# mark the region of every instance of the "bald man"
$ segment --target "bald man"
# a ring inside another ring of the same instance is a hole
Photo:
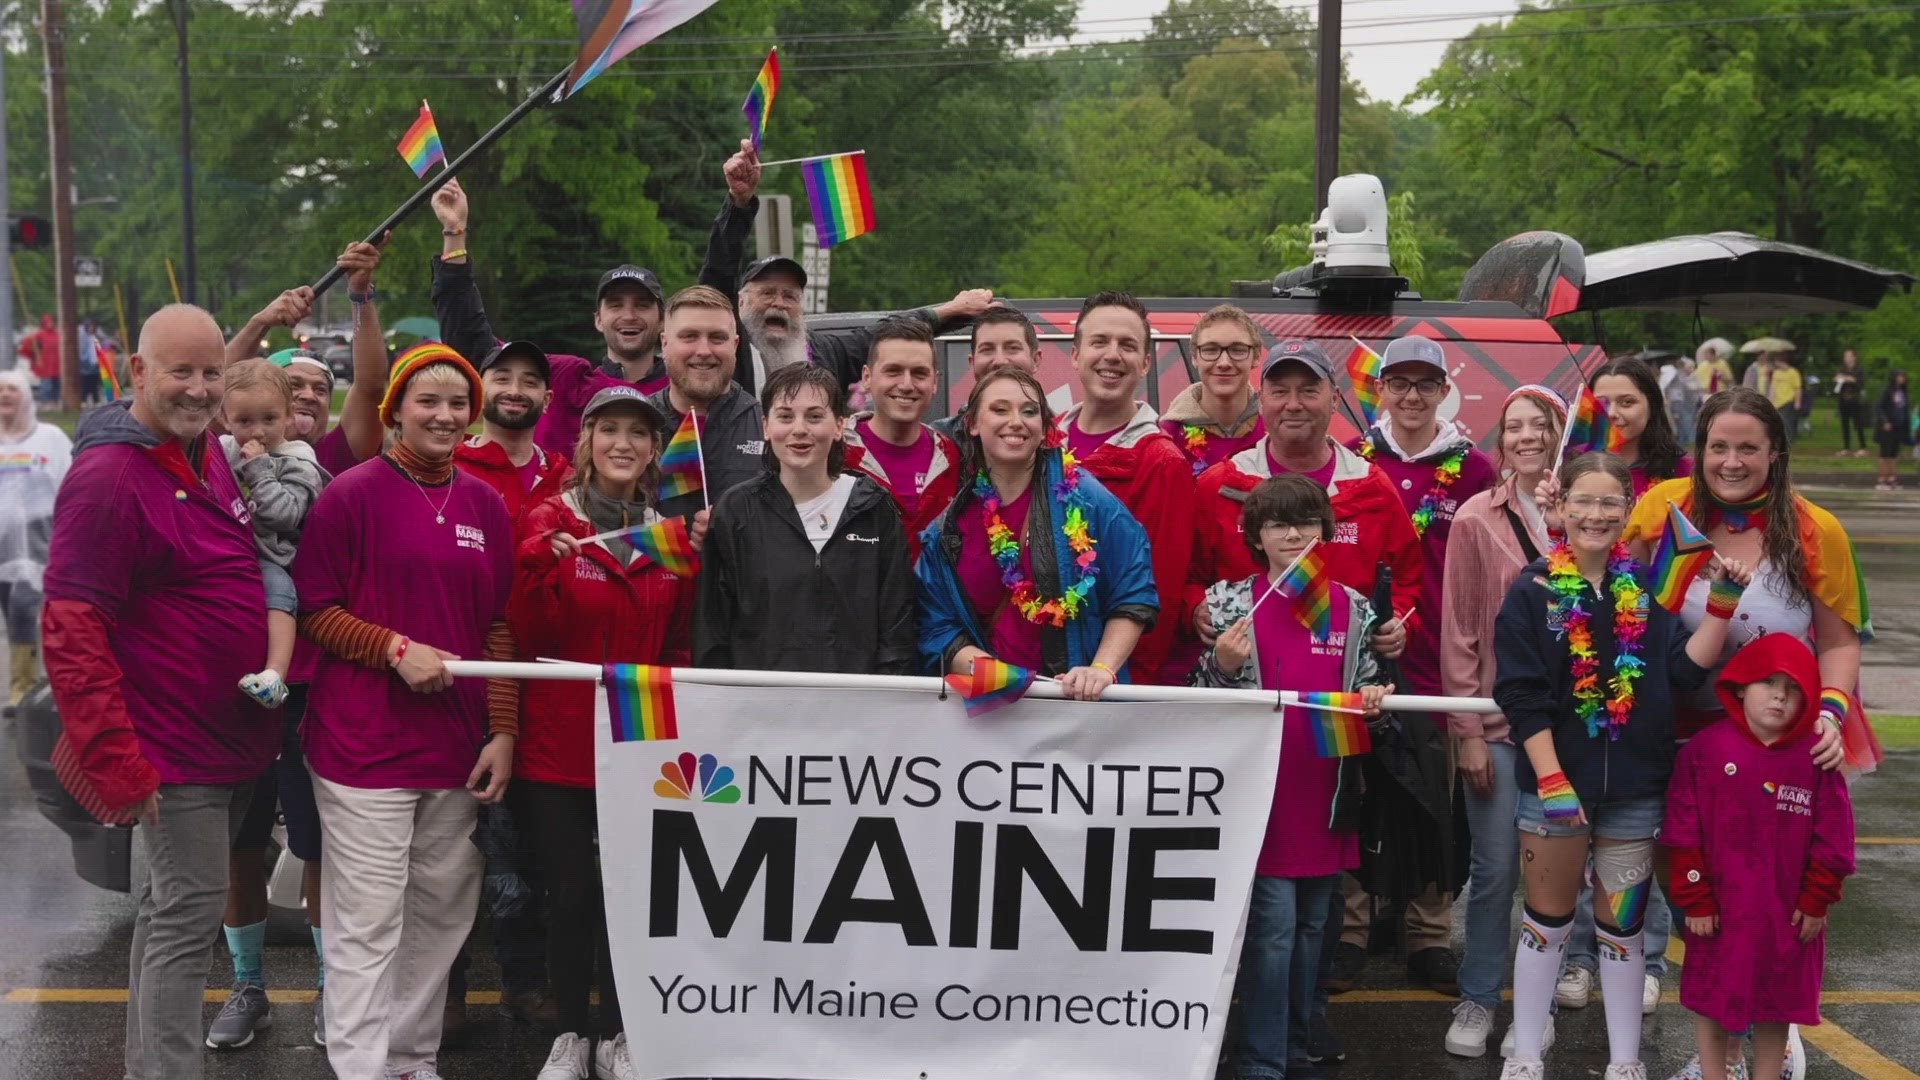
[[[237,687],[265,648],[265,596],[245,501],[209,426],[222,397],[223,341],[214,319],[200,308],[174,304],[148,318],[131,361],[132,396],[87,413],[74,440],[74,461],[55,509],[42,624],[46,667],[64,730],[53,757],[61,781],[83,806],[105,823],[138,824],[148,832],[130,965],[124,1075],[131,1080],[195,1080],[202,1076],[200,1003],[227,888],[229,846],[249,802],[251,784],[275,758],[280,742],[278,717],[248,700]]]

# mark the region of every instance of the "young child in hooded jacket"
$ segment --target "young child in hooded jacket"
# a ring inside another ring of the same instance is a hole
[[[1671,848],[1671,898],[1686,916],[1687,955],[1681,982],[1681,1003],[1694,1014],[1704,1076],[1726,1076],[1728,1035],[1752,1026],[1755,1062],[1780,1061],[1790,1024],[1818,1025],[1827,909],[1840,898],[1842,879],[1854,871],[1854,824],[1846,783],[1839,772],[1820,770],[1808,753],[1821,705],[1819,665],[1805,644],[1789,634],[1770,634],[1747,645],[1728,662],[1714,688],[1729,716],[1704,730],[1681,749],[1669,790],[1663,842]]]

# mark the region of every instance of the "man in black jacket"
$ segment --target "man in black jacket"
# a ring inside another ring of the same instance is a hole
[[[669,387],[647,399],[667,420],[666,436],[670,439],[688,412],[697,412],[705,489],[664,500],[657,509],[664,517],[695,515],[731,488],[764,472],[763,429],[759,404],[733,380],[737,339],[731,302],[717,290],[699,284],[677,292],[665,304],[663,347]]]

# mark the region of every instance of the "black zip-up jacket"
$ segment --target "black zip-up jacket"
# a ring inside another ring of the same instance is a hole
[[[1575,711],[1569,650],[1564,628],[1550,622],[1550,607],[1556,595],[1546,580],[1546,559],[1529,564],[1511,585],[1495,621],[1497,669],[1493,696],[1512,725],[1511,738],[1517,747],[1541,731],[1551,731],[1561,769],[1583,802],[1664,795],[1676,756],[1673,689],[1694,690],[1707,683],[1710,673],[1685,654],[1690,632],[1646,592],[1640,597],[1647,617],[1639,656],[1645,669],[1635,684],[1634,711],[1617,742],[1605,732],[1591,738]],[[1616,649],[1611,600],[1586,583],[1581,606],[1592,614],[1590,625],[1603,693],[1610,695]],[[1522,792],[1536,792],[1537,777],[1523,748],[1516,761],[1516,783]]]
[[[868,674],[912,674],[916,656],[915,585],[903,528],[892,496],[869,478],[860,476],[832,536],[817,554],[806,536],[793,501],[775,474],[769,471],[727,493],[715,503],[703,549],[695,610],[693,664],[698,667]]]
[[[731,489],[764,474],[764,427],[758,401],[735,385],[711,404],[700,420],[700,445],[708,491],[696,491],[662,501],[657,510],[664,517],[689,516],[719,499]],[[683,422],[683,414],[672,406],[670,390],[662,390],[647,399],[666,419],[665,437],[670,439]]]

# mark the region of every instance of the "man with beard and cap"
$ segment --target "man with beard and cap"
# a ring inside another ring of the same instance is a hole
[[[733,376],[752,396],[770,372],[797,362],[814,362],[834,372],[844,389],[858,384],[869,353],[873,326],[818,331],[807,330],[802,302],[808,278],[805,268],[791,257],[776,255],[754,261],[736,275],[758,208],[759,159],[750,142],[742,139],[741,148],[725,165],[730,197],[714,224],[700,283],[718,288],[737,304],[740,337],[750,346]],[[887,317],[920,319],[932,327],[936,336],[956,330],[991,307],[994,297],[990,289],[967,289],[942,304],[894,313]]]
[[[533,433],[553,397],[549,384],[550,369],[548,356],[530,341],[511,341],[498,346],[478,366],[484,392],[481,433],[464,441],[455,451],[455,464],[460,469],[483,480],[500,493],[513,520],[518,521],[522,511],[557,493],[572,471],[566,456],[539,447]]]

